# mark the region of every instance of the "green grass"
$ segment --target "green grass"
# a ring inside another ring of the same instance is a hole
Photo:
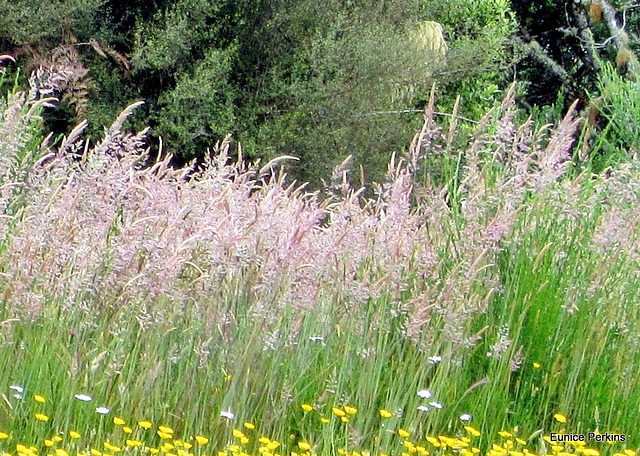
[[[450,165],[437,189],[424,184],[409,217],[422,217],[420,225],[392,225],[370,244],[372,254],[350,271],[348,259],[359,252],[347,240],[355,228],[346,229],[333,245],[339,245],[312,307],[288,302],[286,296],[305,261],[286,266],[274,289],[255,291],[262,282],[259,265],[234,267],[230,261],[224,277],[217,277],[207,252],[216,247],[203,241],[190,250],[179,277],[170,280],[171,291],[154,293],[125,273],[136,258],[151,262],[140,245],[119,276],[116,250],[139,214],[122,202],[107,221],[104,241],[96,240],[91,251],[106,252],[95,269],[82,268],[82,258],[65,258],[55,276],[56,249],[11,250],[25,238],[60,240],[36,223],[68,188],[19,186],[5,210],[0,295],[0,452],[19,456],[115,453],[114,444],[125,453],[152,453],[163,445],[162,456],[246,454],[393,455],[419,454],[511,456],[616,453],[632,456],[638,446],[640,345],[638,333],[637,191],[640,171],[629,167],[601,177],[585,173],[518,196],[506,165],[490,154],[498,142],[494,137],[476,157],[453,150],[441,161]],[[27,133],[3,182],[28,182],[38,153],[37,120],[18,128]],[[606,432],[624,435],[627,441],[611,445],[590,441],[586,447],[549,444],[550,432],[577,433]],[[408,256],[383,249],[399,238],[430,244],[434,256],[426,266],[420,264],[419,245],[410,245]],[[74,206],[55,219],[61,227],[70,212],[74,229],[80,230],[95,211],[79,212]],[[387,199],[377,208],[378,221],[401,212]],[[498,241],[486,236],[494,221],[509,225]],[[303,236],[301,222],[286,253],[293,257]],[[366,299],[356,299],[358,279],[374,289]],[[444,187],[456,193],[446,204],[434,196]],[[169,225],[186,221],[188,214],[161,224],[161,238]],[[161,424],[174,430],[165,440],[156,432]],[[90,394],[90,403],[75,398],[76,394]],[[282,198],[295,202],[295,194],[282,192]],[[96,412],[96,407],[109,407],[108,416]],[[151,430],[139,425],[140,419],[152,422]],[[183,252],[189,243],[182,238],[177,242]],[[422,390],[431,391],[432,398],[419,397]],[[31,238],[30,225],[42,231]],[[350,208],[354,221],[363,214]],[[206,437],[208,443],[197,443],[196,435]],[[391,254],[405,259],[395,265]],[[265,188],[278,189],[273,179]],[[471,413],[471,424],[460,418]],[[68,431],[82,435],[73,440]]]

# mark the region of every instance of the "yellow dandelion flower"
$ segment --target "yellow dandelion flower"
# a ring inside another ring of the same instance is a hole
[[[45,403],[46,402],[46,398],[42,395],[38,394],[34,394],[34,400],[37,402],[41,403]]]
[[[400,428],[397,432],[399,436],[405,438],[410,436],[410,432],[407,431],[407,430]]]
[[[117,453],[121,451],[121,448],[117,446],[112,444],[108,441],[105,441],[103,445],[104,445],[105,449],[113,453]]]
[[[4,432],[0,432],[0,439],[5,440],[3,439],[7,439],[9,438],[9,434],[8,434]]]
[[[270,442],[267,445],[267,449],[271,451],[273,451],[279,447],[281,443],[275,440]]]
[[[125,420],[123,418],[116,416],[114,416],[113,419],[113,423],[118,426],[124,425],[125,424]]]
[[[347,423],[349,422],[349,418],[345,416],[344,416],[340,417],[340,418],[343,423]]]
[[[345,412],[350,415],[355,415],[358,411],[359,410],[355,407],[346,405],[344,407]]]
[[[196,434],[195,439],[199,445],[204,445],[208,443],[209,442],[209,438],[206,437],[201,435],[197,435]]]
[[[325,417],[320,417],[320,421],[324,424],[326,424],[330,422],[330,419]]]
[[[152,427],[152,423],[150,421],[146,420],[140,420],[142,421],[138,421],[138,426],[145,429],[149,429]]]
[[[554,416],[555,420],[561,423],[565,423],[567,422],[567,418],[565,415],[558,413],[554,414]]]
[[[393,415],[394,414],[390,411],[385,409],[381,409],[380,411],[379,409],[380,416],[383,418],[391,418]]]
[[[308,451],[311,449],[311,445],[307,442],[303,441],[299,441],[298,443],[298,447],[303,451]]]
[[[255,424],[251,422],[244,422],[243,425],[246,429],[250,430],[254,430],[255,428]]]
[[[49,416],[48,416],[45,414],[40,413],[36,413],[35,416],[36,420],[44,422],[46,422],[49,420]]]
[[[343,410],[337,407],[332,407],[332,413],[337,416],[340,417],[344,417],[346,414],[347,413]]]
[[[301,406],[305,413],[306,412],[310,412],[315,408],[312,405],[308,404],[304,403],[306,404],[302,404]]]
[[[81,438],[81,434],[76,431],[69,431],[69,435],[71,439],[77,439]]]
[[[600,452],[598,450],[590,448],[586,448],[582,450],[582,454],[586,456],[600,456]]]
[[[471,426],[464,426],[464,429],[470,434],[474,437],[477,437],[481,435],[481,432],[479,431],[475,428]]]
[[[127,426],[123,426],[122,429],[123,432],[128,434],[132,434],[133,433],[133,429],[132,428]]]

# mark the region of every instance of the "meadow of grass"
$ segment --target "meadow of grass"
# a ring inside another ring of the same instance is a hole
[[[455,120],[443,127],[434,120],[433,97],[425,113],[425,124],[406,153],[392,156],[387,179],[370,198],[350,186],[348,160],[335,170],[327,198],[286,181],[277,160],[263,166],[229,156],[228,142],[218,143],[204,163],[185,170],[172,169],[166,156],[146,166],[145,132],[125,133],[124,121],[138,103],[129,106],[97,143],[83,139],[84,122],[60,142],[45,138],[39,113],[55,101],[15,91],[0,105],[0,299],[0,453],[24,456],[114,455],[120,452],[173,456],[278,455],[488,455],[492,456],[636,454],[640,439],[636,430],[640,417],[640,333],[638,327],[640,170],[632,162],[595,176],[572,152],[582,120],[571,110],[559,124],[536,131],[532,119],[518,125],[512,87],[502,104],[482,119],[466,147],[459,147]],[[557,443],[551,434],[617,435],[617,442]]]

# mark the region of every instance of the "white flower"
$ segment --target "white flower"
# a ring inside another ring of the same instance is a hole
[[[324,342],[325,338],[322,336],[310,336],[309,339],[310,341],[315,342]]]
[[[443,409],[444,407],[445,406],[441,403],[434,401],[432,402],[431,402],[428,404],[437,409]]]
[[[110,409],[106,407],[100,407],[96,408],[96,413],[103,415],[107,415],[110,413]]]
[[[471,414],[465,414],[467,413],[460,415],[460,420],[464,422],[471,422],[473,418]]]
[[[422,405],[417,407],[417,410],[423,412],[429,412],[430,408],[427,406]]]
[[[432,397],[433,396],[431,392],[431,391],[424,389],[419,391],[418,390],[417,395],[420,397],[424,399],[428,399]]]
[[[428,361],[432,364],[437,364],[441,362],[442,361],[442,357],[440,356],[430,356],[429,358],[428,356]]]
[[[92,396],[85,394],[76,394],[75,397],[77,399],[81,401],[88,402],[89,402],[93,400]]]
[[[220,414],[220,416],[231,420],[236,419],[236,414],[230,411],[221,411]]]
[[[22,393],[24,393],[24,388],[20,386],[16,385],[11,385],[9,388],[12,390],[17,392],[21,394]]]

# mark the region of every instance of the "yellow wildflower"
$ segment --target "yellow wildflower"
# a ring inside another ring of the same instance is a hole
[[[133,433],[133,429],[132,428],[127,426],[123,426],[122,428],[123,432],[127,434],[131,434]]]
[[[9,436],[10,435],[4,432],[0,432],[0,439],[8,439]]]
[[[537,369],[541,368],[541,364],[537,362],[533,362],[533,366],[536,370]]]
[[[298,447],[303,451],[308,451],[311,449],[311,445],[307,442],[303,441],[299,441],[298,443]]]
[[[69,431],[69,435],[71,439],[79,439],[81,436],[81,434],[76,431]]]
[[[320,417],[320,421],[324,424],[326,424],[330,422],[330,419],[325,417]]]
[[[349,418],[345,416],[344,416],[340,417],[340,418],[343,423],[347,423],[349,422]]]
[[[306,404],[302,404],[301,406],[304,412],[310,412],[315,408],[312,405],[308,404],[304,403]]]
[[[600,452],[598,450],[590,448],[586,448],[582,450],[582,454],[586,456],[600,456]]]
[[[44,442],[44,443],[46,447],[50,447],[54,446],[55,442],[53,440],[49,439],[45,439]],[[101,455],[96,455],[99,456]]]
[[[481,435],[480,431],[471,426],[464,426],[464,429],[470,434],[474,437],[477,437]]]
[[[405,438],[410,436],[410,432],[404,429],[399,429],[398,431],[398,435],[401,437]]]
[[[152,423],[150,421],[146,420],[140,420],[142,421],[138,421],[138,426],[145,429],[149,429],[152,427]]]
[[[150,453],[153,455],[157,455],[159,453],[159,449],[154,447],[146,447],[145,449]]]
[[[345,412],[351,415],[355,415],[356,414],[358,410],[356,407],[345,405],[344,408]]]
[[[255,429],[255,424],[251,422],[244,422],[243,424],[246,429],[251,430]]]
[[[158,428],[161,432],[172,435],[174,432],[175,431],[171,428],[170,427],[161,425]]]
[[[37,402],[41,403],[45,403],[46,401],[45,397],[39,394],[35,394],[34,396],[34,400]]]
[[[332,407],[332,411],[336,416],[340,417],[344,417],[346,414],[346,412],[345,411],[341,409],[336,407]]]
[[[389,418],[393,416],[393,413],[388,410],[384,409],[380,409],[379,412],[382,418]]]
[[[204,445],[208,443],[209,442],[209,438],[206,437],[201,435],[197,435],[196,434],[195,439],[199,445]]]
[[[512,433],[503,430],[503,431],[498,432],[499,435],[506,438],[508,437],[512,437],[513,435]]]
[[[566,423],[567,421],[567,417],[564,415],[559,413],[555,413],[557,414],[554,414],[554,418],[559,422],[562,423]]]
[[[116,416],[114,416],[113,419],[113,423],[118,426],[124,425],[125,424],[125,420],[123,418]]]
[[[63,449],[59,448],[55,449],[55,455],[58,456],[69,456],[69,453]]]
[[[35,416],[36,420],[40,421],[45,422],[49,420],[49,417],[45,414],[40,413],[36,413]]]
[[[91,455],[94,456],[102,456],[102,452],[96,449],[92,448],[90,450]]]

